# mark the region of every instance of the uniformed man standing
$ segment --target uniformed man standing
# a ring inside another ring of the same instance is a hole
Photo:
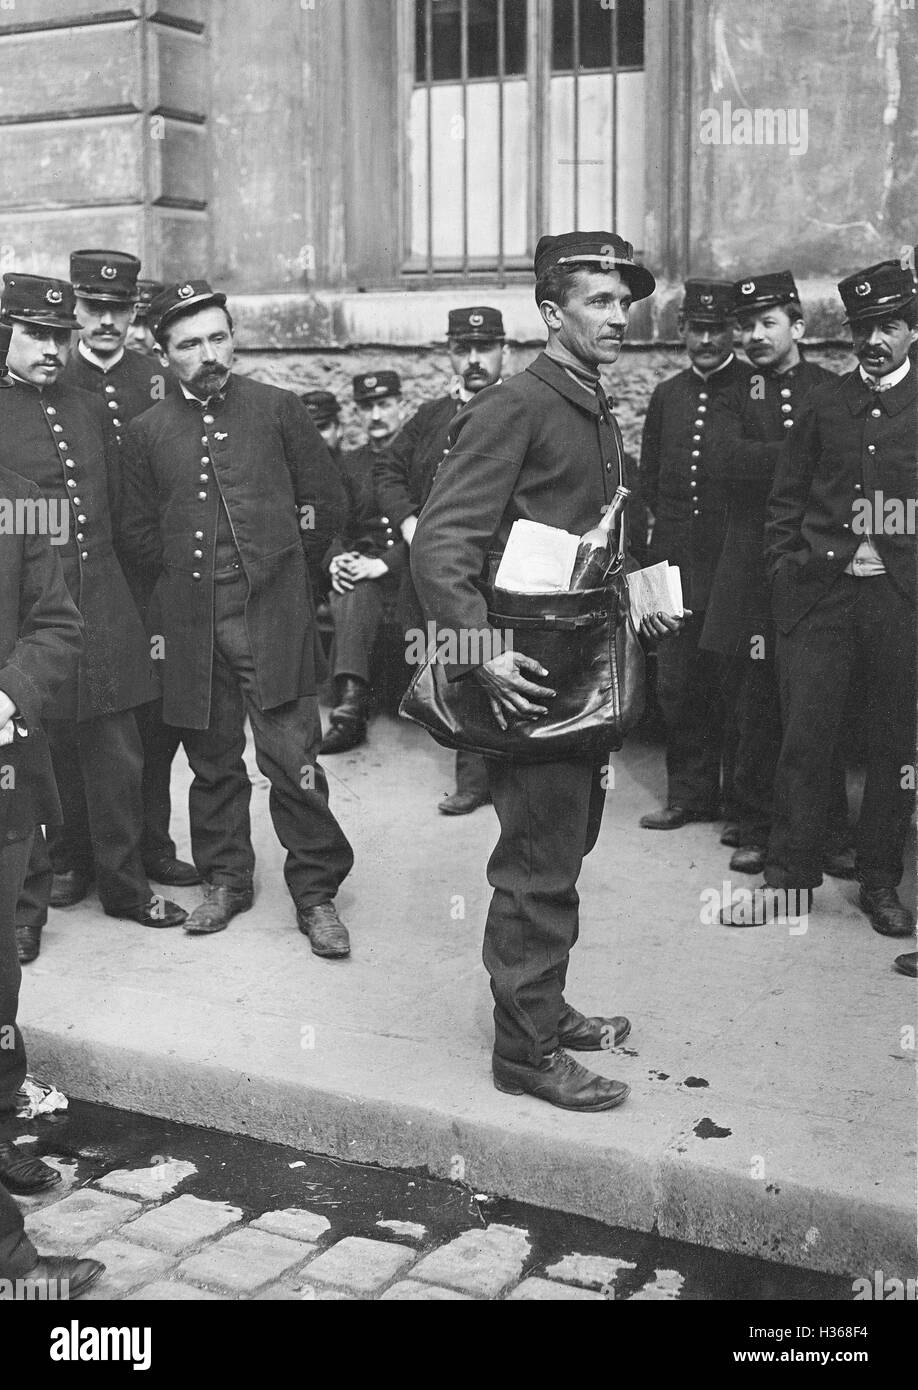
[[[349,501],[345,527],[329,549],[323,561],[331,580],[330,608],[334,624],[333,671],[337,698],[320,752],[327,755],[349,750],[365,741],[370,699],[370,658],[386,609],[394,610],[401,576],[407,566],[408,548],[380,507],[373,472],[374,461],[399,429],[402,408],[401,381],[397,371],[382,370],[353,377],[353,396],[367,433],[367,442],[357,450],[344,453],[340,460],[341,475]]]
[[[530,366],[498,389],[485,391],[455,420],[453,444],[420,515],[411,550],[412,573],[427,618],[462,647],[462,634],[488,632],[487,606],[481,583],[500,556],[514,521],[520,517],[581,534],[595,526],[619,482],[621,436],[600,381],[599,367],[618,359],[632,303],[651,294],[656,283],[648,270],[634,262],[632,246],[610,231],[541,237],[535,255],[536,299],[549,334],[548,347]],[[584,1017],[564,998],[569,955],[578,935],[578,879],[583,859],[597,841],[604,801],[603,759],[573,757],[546,763],[485,760],[501,834],[487,869],[493,893],[485,930],[484,955],[495,1003],[494,1082],[502,1092],[531,1094],[563,1108],[589,1111],[610,1109],[625,1100],[629,1087],[578,1066],[564,1049],[599,1051],[622,1042],[631,1028],[627,1018]],[[511,649],[480,665],[450,665],[447,678],[481,680],[498,724],[549,712],[552,673]],[[680,627],[678,619],[649,620],[645,635],[661,636]]]
[[[729,867],[742,873],[761,873],[771,820],[774,776],[781,743],[781,718],[775,664],[775,639],[764,560],[766,503],[778,457],[807,396],[818,385],[835,380],[833,373],[804,359],[800,346],[806,328],[793,274],[788,270],[744,277],[734,285],[733,309],[739,322],[741,342],[754,371],[718,395],[711,412],[712,436],[708,467],[711,477],[726,486],[730,500],[725,540],[712,585],[699,646],[728,660],[726,701],[734,711],[737,735],[732,794],[739,820],[725,829],[721,840],[735,849]],[[843,760],[835,758],[828,861],[839,874],[851,873]]]
[[[152,357],[133,351],[125,345],[135,308],[140,261],[132,254],[111,250],[80,250],[70,256],[70,274],[76,298],[75,311],[81,334],[61,374],[61,382],[92,392],[103,405],[117,469],[120,473],[120,447],[128,422],[164,396],[175,383],[171,373]],[[170,835],[171,803],[170,789],[172,762],[180,744],[178,732],[162,723],[160,700],[138,708],[136,716],[144,753],[143,787],[144,823],[141,852],[147,874],[153,881],[171,886],[188,886],[201,882],[194,866],[178,859],[175,844]],[[130,555],[120,557],[142,619],[150,596],[131,564]]]
[[[687,282],[678,324],[691,364],[654,388],[643,429],[639,485],[640,497],[654,518],[647,564],[669,561],[680,569],[684,603],[693,612],[679,635],[661,646],[657,658],[657,695],[666,726],[667,804],[661,811],[642,816],[640,826],[651,829],[672,830],[690,821],[719,819],[726,716],[721,690],[721,661],[714,653],[698,649],[708,600],[726,529],[727,495],[723,484],[710,477],[711,413],[715,401],[728,389],[747,384],[753,369],[738,360],[733,349],[733,285],[729,282],[690,278]],[[724,793],[729,796],[729,777],[724,777]]]
[[[194,778],[190,796],[191,836],[195,863],[205,882],[205,897],[185,926],[193,934],[217,933],[253,903],[254,860],[249,821],[250,784],[239,787],[232,773],[245,745],[244,716],[249,715],[258,766],[271,783],[269,804],[275,831],[286,851],[285,876],[300,927],[317,955],[347,956],[348,936],[333,903],[354,859],[351,848],[329,808],[326,778],[315,760],[322,731],[315,691],[321,654],[309,575],[344,522],[345,496],[337,470],[302,404],[293,393],[233,374],[233,330],[225,296],[200,279],[167,287],[153,305],[153,332],[181,387],[130,424],[124,454],[123,542],[155,579],[148,626],[163,638],[164,719],[181,728]]]
[[[860,886],[859,903],[878,933],[897,938],[913,933],[916,914],[898,898],[904,848],[915,797],[916,631],[916,505],[918,501],[918,387],[909,349],[918,341],[918,294],[910,271],[892,260],[860,270],[838,284],[860,366],[812,392],[780,457],[768,506],[767,557],[772,578],[784,731],[775,784],[775,817],[766,855],[765,882],[743,905],[722,912],[722,920],[733,927],[765,922],[788,911],[787,890],[797,890],[791,911],[806,910],[824,871],[825,831],[832,785],[827,755],[840,731],[854,671],[863,670],[866,725],[866,779],[856,835],[856,871]]]
[[[447,394],[423,405],[404,426],[390,446],[378,456],[375,471],[378,497],[385,512],[409,546],[441,461],[448,450],[448,433],[458,413],[482,390],[501,381],[508,363],[502,314],[490,306],[450,309],[448,316],[448,354],[454,376]],[[452,815],[468,814],[489,801],[489,795],[483,761],[475,754],[461,751],[456,754],[456,790],[438,803],[441,813]],[[406,571],[402,613],[405,629],[417,626],[420,612]]]
[[[154,927],[177,925],[187,916],[178,906],[153,896],[140,856],[142,751],[133,711],[157,693],[148,640],[113,548],[113,514],[116,509],[117,486],[101,405],[85,392],[58,382],[75,326],[73,289],[67,282],[17,273],[5,274],[0,316],[13,326],[8,359],[13,388],[0,395],[0,465],[35,481],[62,524],[61,557],[65,580],[84,621],[84,650],[75,674],[62,685],[44,713],[63,810],[63,827],[51,840],[51,867],[47,863],[43,837],[37,835],[17,923],[22,955],[27,960],[38,954],[53,869],[59,905],[81,900],[95,875],[101,904],[108,915],[126,917]]]

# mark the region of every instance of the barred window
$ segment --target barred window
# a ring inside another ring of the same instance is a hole
[[[405,272],[437,275],[504,274],[528,267],[537,235],[584,226],[610,226],[639,245],[643,235],[644,121],[644,0],[406,0],[406,20],[413,25],[414,68],[411,87],[407,167],[409,180]]]

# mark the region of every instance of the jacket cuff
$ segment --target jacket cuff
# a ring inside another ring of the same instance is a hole
[[[0,668],[0,693],[6,694],[15,704],[17,713],[31,731],[38,725],[41,711],[41,703],[32,684],[23,673],[10,666]]]

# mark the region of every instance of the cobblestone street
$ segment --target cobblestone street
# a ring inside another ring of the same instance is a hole
[[[21,1142],[32,1152],[43,1152],[60,1170],[64,1181],[46,1197],[24,1202],[30,1236],[42,1251],[77,1251],[105,1262],[106,1273],[81,1301],[128,1300],[618,1300],[851,1298],[850,1280],[811,1274],[601,1226],[596,1222],[490,1198],[455,1184],[324,1159],[281,1147],[75,1102],[70,1111],[30,1124]]]

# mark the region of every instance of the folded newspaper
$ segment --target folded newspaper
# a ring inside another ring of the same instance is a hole
[[[562,529],[518,518],[513,524],[495,578],[495,586],[508,592],[535,593],[548,593],[568,590],[579,543],[580,537]]]
[[[682,617],[684,610],[680,571],[678,567],[665,561],[626,575],[631,606],[632,620],[637,627],[644,617],[661,612],[669,616]]]

